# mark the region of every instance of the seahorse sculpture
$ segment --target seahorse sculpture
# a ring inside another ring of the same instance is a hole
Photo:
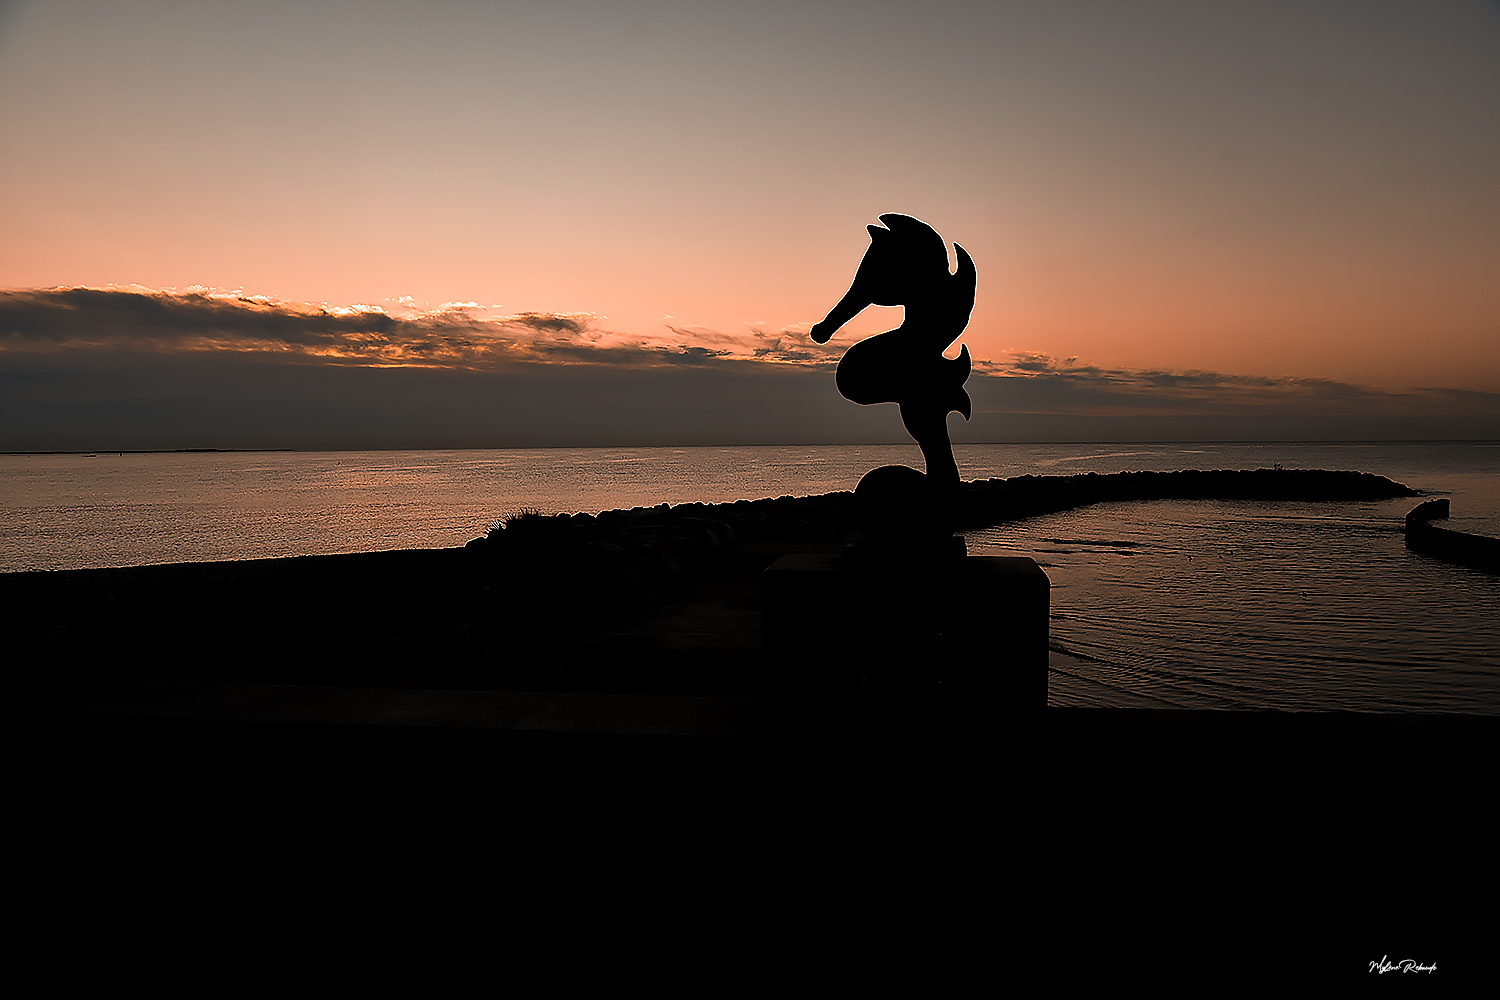
[[[969,420],[972,406],[964,385],[972,366],[966,345],[956,359],[945,358],[942,353],[964,332],[975,302],[976,270],[969,253],[955,243],[956,272],[950,274],[946,243],[934,229],[913,217],[886,213],[878,218],[885,227],[868,225],[871,241],[847,293],[811,331],[812,340],[823,344],[858,313],[871,304],[905,307],[904,321],[898,328],[863,340],[846,351],[837,368],[836,383],[842,395],[859,404],[897,402],[904,425],[922,450],[926,466],[925,488],[932,493],[947,495],[956,492],[960,480],[946,425],[947,414],[956,410]],[[898,471],[914,478],[916,470],[888,466],[869,475]]]

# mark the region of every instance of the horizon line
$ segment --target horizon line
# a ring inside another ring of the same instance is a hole
[[[263,448],[226,448],[206,447],[163,449],[130,449],[108,448],[21,451],[0,451],[1,456],[184,454],[328,453],[561,450],[688,449],[729,448],[848,448],[904,446],[917,447],[909,441],[873,441],[846,443],[811,442],[750,444],[661,444],[619,445],[533,445],[499,446],[318,448],[267,447]],[[1156,440],[1086,439],[1047,441],[1010,441],[954,442],[954,447],[1013,445],[1154,445],[1177,444],[1248,445],[1304,445],[1437,444],[1500,445],[1500,438],[1448,438],[1204,439],[1181,438]]]

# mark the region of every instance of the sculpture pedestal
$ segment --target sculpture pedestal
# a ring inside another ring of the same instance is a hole
[[[762,594],[762,629],[767,695],[773,698],[795,697],[794,692],[872,691],[888,697],[939,691],[958,697],[981,697],[997,711],[1039,711],[1046,706],[1050,580],[1030,558],[979,556],[922,560],[857,559],[831,554],[793,554],[782,557],[764,572]]]

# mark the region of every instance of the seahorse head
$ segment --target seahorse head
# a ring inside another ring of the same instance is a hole
[[[886,228],[874,225],[866,226],[872,241],[855,276],[854,285],[873,304],[888,306],[908,304],[911,299],[926,294],[950,276],[947,248],[943,238],[931,227],[917,219],[899,214],[886,214],[879,217]]]
[[[868,225],[871,242],[860,264],[849,290],[824,320],[814,325],[810,335],[815,342],[824,343],[841,327],[868,305],[910,306],[919,302],[967,298],[967,307],[971,309],[974,278],[972,262],[961,248],[956,248],[959,265],[959,275],[950,274],[947,245],[932,227],[914,218],[898,214],[884,214],[879,217],[884,226]],[[952,333],[955,338],[963,325],[962,321]]]

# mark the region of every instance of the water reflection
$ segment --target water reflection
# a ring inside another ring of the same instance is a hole
[[[1500,619],[1500,579],[1408,552],[1399,531],[1408,500],[1352,504],[1265,504],[1248,502],[1178,501],[1098,505],[969,534],[972,553],[1029,554],[1045,565],[1053,583],[1053,640],[1075,656],[1052,678],[1055,703],[1129,705],[1147,702],[1190,708],[1268,708],[1379,711],[1500,712],[1500,641],[1490,623]]]

